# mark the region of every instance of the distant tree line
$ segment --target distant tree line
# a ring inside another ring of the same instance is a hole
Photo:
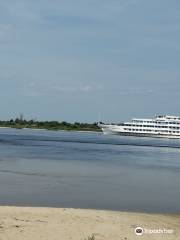
[[[34,128],[39,129],[58,130],[64,130],[89,131],[101,131],[96,122],[94,123],[83,123],[77,122],[71,123],[64,121],[61,122],[57,121],[39,121],[31,119],[32,120],[27,120],[23,118],[22,117],[17,117],[16,119],[12,119],[5,121],[0,120],[0,126],[3,127],[9,127],[21,129],[22,128]]]

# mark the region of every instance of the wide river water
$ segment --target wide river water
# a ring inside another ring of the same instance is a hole
[[[30,130],[0,129],[0,205],[46,206],[57,207],[89,208],[119,210],[174,213],[180,213],[180,140],[127,137],[104,135],[102,133],[50,131]]]

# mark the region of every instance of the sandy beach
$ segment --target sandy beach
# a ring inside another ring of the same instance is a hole
[[[114,211],[94,210],[72,209],[62,208],[14,207],[2,206],[0,209],[0,240],[40,240],[38,239],[46,240],[84,240],[94,236],[94,240],[119,240],[142,239],[172,239],[176,240],[180,239],[180,215],[164,215],[156,214],[134,213]],[[135,227],[142,227],[145,232],[142,236],[138,236],[134,233]],[[156,234],[152,232],[156,230]]]

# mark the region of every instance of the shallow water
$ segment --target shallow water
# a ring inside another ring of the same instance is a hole
[[[154,212],[167,212],[180,213],[180,140],[127,137],[104,135],[100,133],[69,132],[57,131],[59,132],[47,131],[4,129],[0,129],[0,204],[17,205],[46,206],[107,209]]]

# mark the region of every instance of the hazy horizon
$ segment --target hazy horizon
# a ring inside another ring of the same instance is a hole
[[[133,117],[145,117],[150,118],[157,114],[167,114],[180,115],[179,102],[180,82],[179,78],[180,72],[179,64],[180,58],[180,2],[173,0],[146,1],[138,0],[114,0],[110,1],[104,0],[79,0],[75,1],[69,0],[64,1],[36,0],[8,0],[0,2],[0,89],[1,99],[0,103],[1,113],[0,119],[5,120],[17,117],[19,113],[23,113],[26,119],[35,118],[42,120],[48,120],[90,122],[98,121],[101,113],[101,121],[108,122],[118,122],[131,119]]]

